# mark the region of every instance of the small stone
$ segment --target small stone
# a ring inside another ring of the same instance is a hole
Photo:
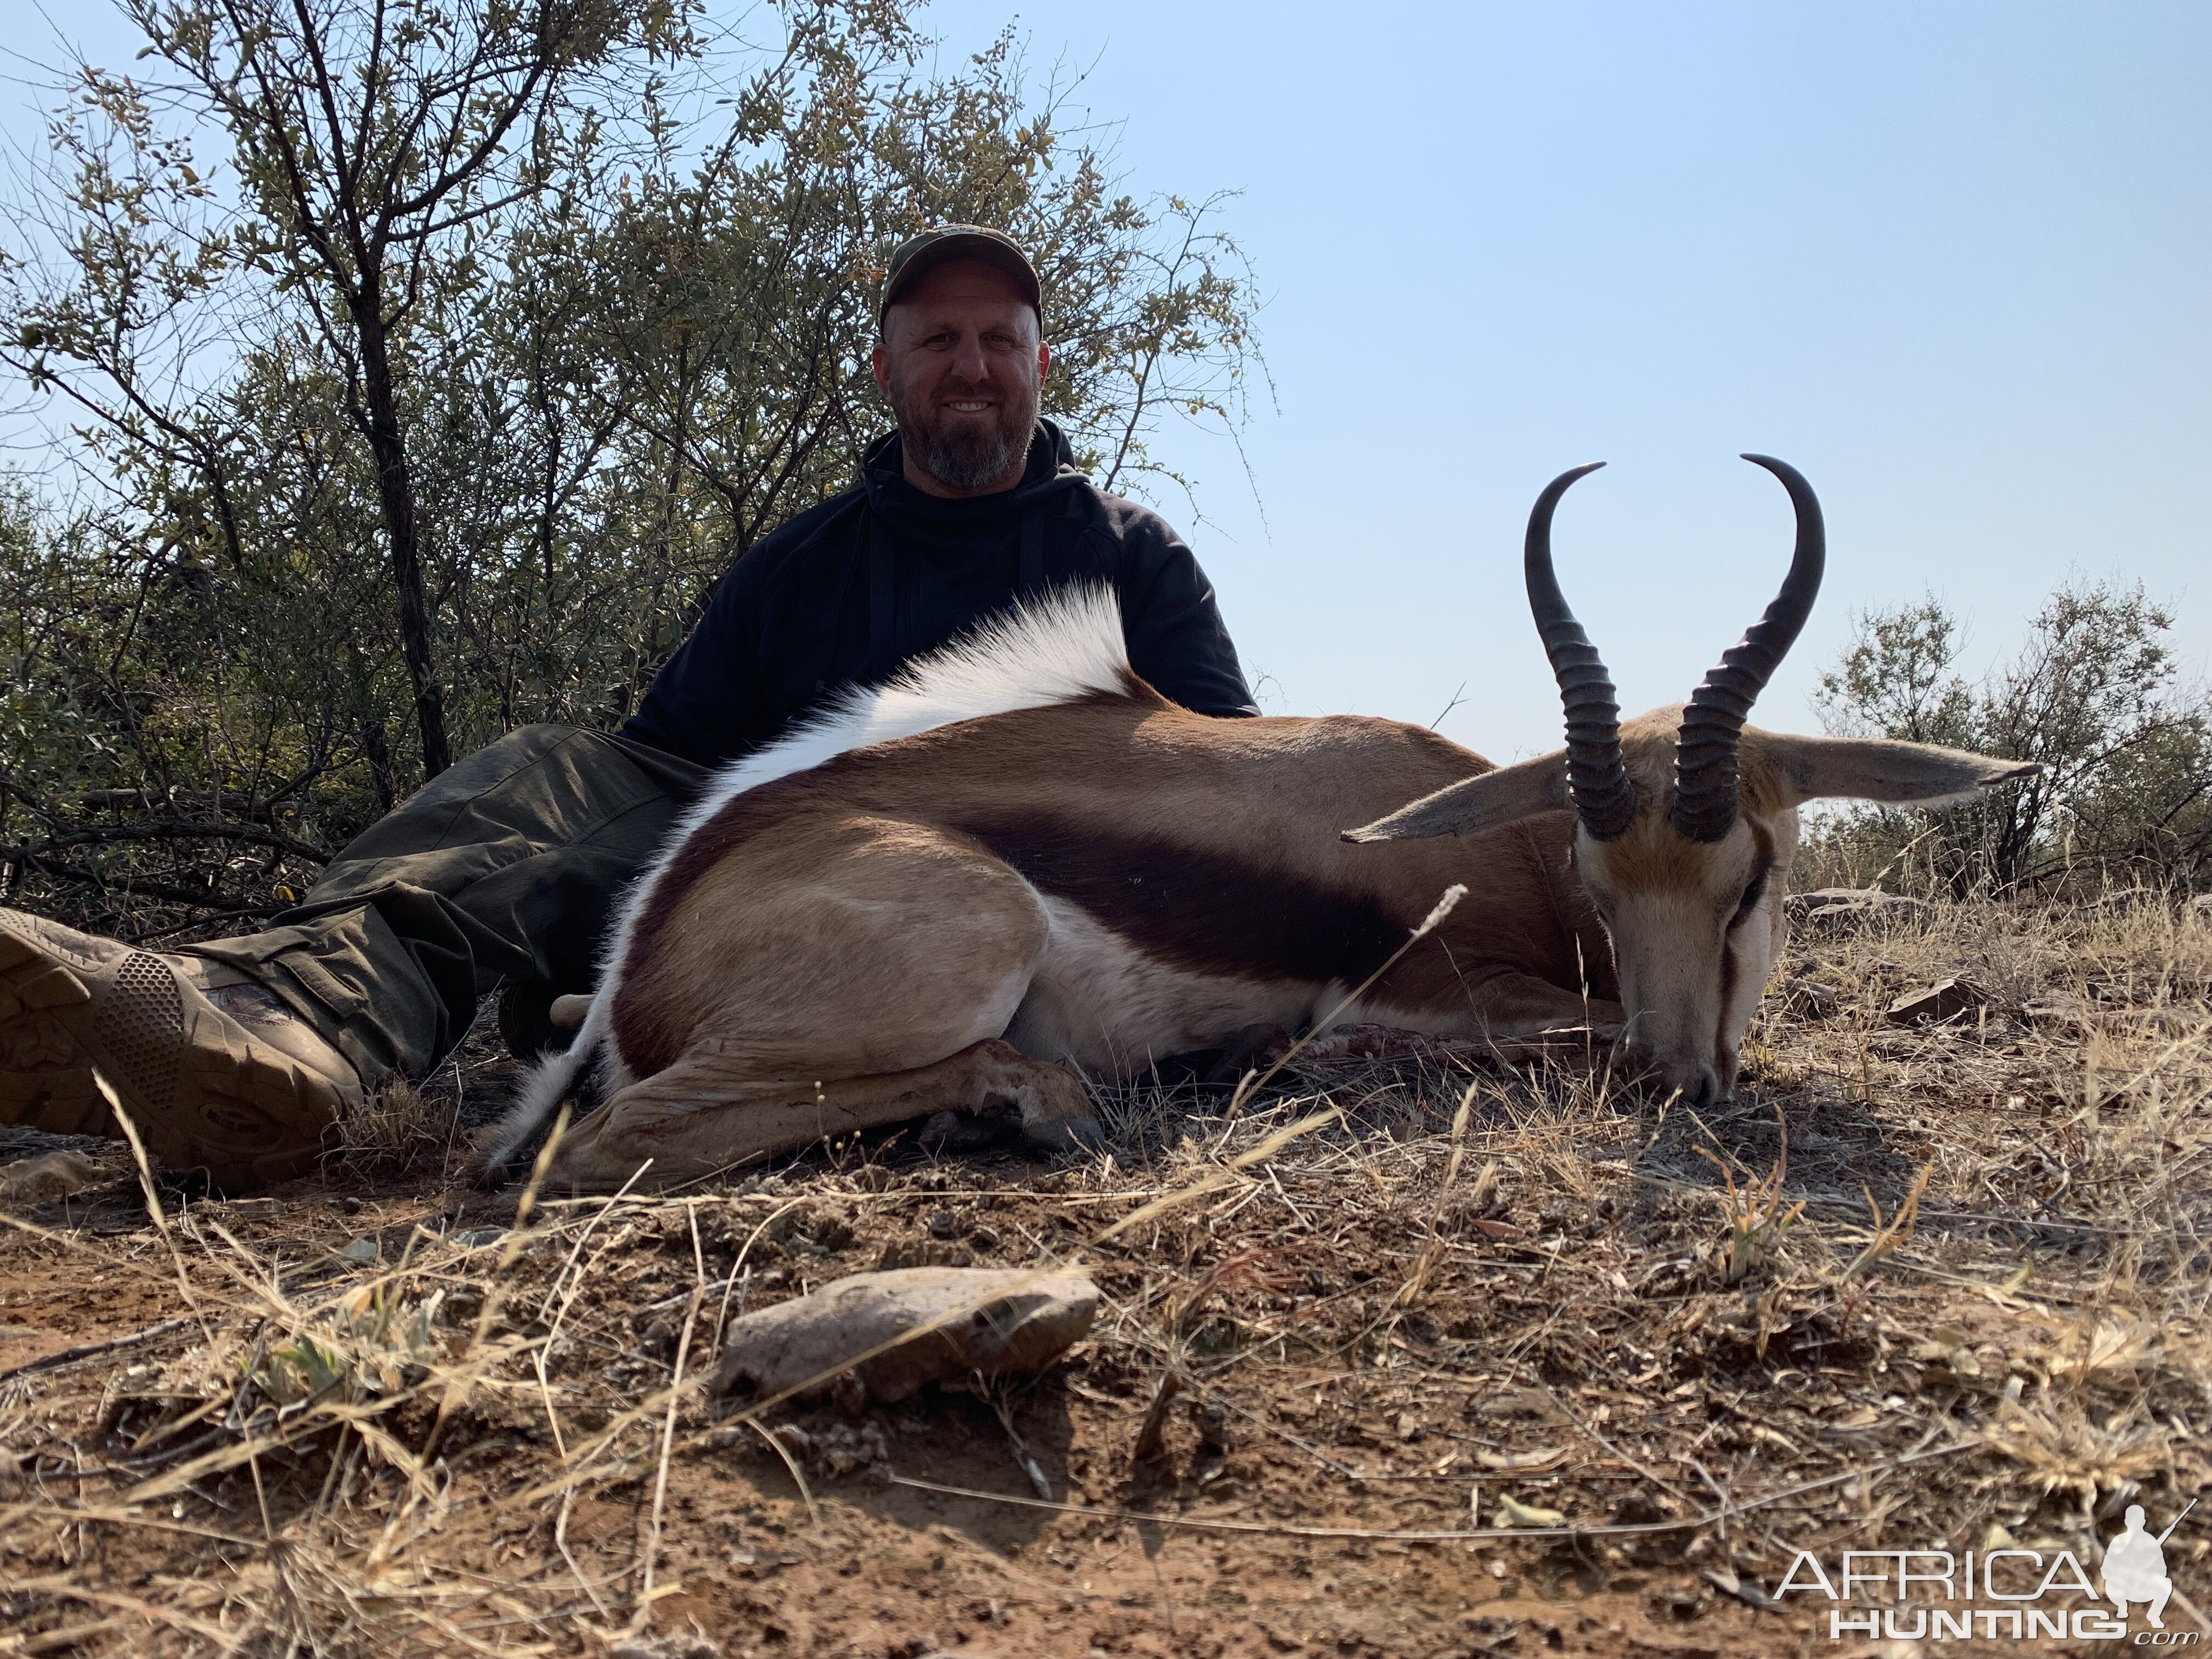
[[[927,1218],[927,1229],[932,1237],[940,1240],[946,1240],[957,1237],[961,1231],[959,1219],[950,1210],[939,1210]]]
[[[1835,988],[1810,979],[1800,977],[1790,980],[1785,986],[1783,999],[1784,1006],[1788,1012],[1799,1018],[1810,1020],[1822,1020],[1832,1017],[1838,1011],[1838,997]]]
[[[1891,1004],[1887,1017],[1892,1024],[1902,1025],[1939,1024],[1955,1019],[1985,1006],[1989,1000],[1987,994],[1970,981],[1956,976],[1938,981],[1933,985],[1902,994]]]
[[[793,1389],[811,1398],[829,1392],[840,1373],[854,1369],[872,1399],[888,1404],[907,1398],[927,1383],[979,1371],[987,1374],[1042,1372],[1088,1332],[1098,1305],[1098,1290],[1080,1274],[1038,1271],[919,1267],[856,1274],[833,1282],[804,1297],[747,1315],[730,1325],[714,1389],[717,1394],[745,1391],[775,1396]]]
[[[366,1265],[376,1263],[380,1258],[380,1246],[375,1239],[358,1238],[350,1242],[337,1253],[342,1260]]]

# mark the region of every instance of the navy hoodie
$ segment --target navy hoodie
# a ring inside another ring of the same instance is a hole
[[[876,441],[863,456],[863,483],[790,520],[750,549],[718,583],[702,622],[661,669],[622,735],[707,766],[737,757],[768,744],[845,688],[883,683],[905,661],[951,641],[984,617],[1012,609],[1022,594],[1085,579],[1110,585],[1118,594],[1130,662],[1139,675],[1170,699],[1200,714],[1233,717],[1257,713],[1206,577],[1185,544],[1162,519],[1140,505],[1101,492],[1079,471],[1057,426],[1041,420],[1020,484],[1009,491],[954,501],[927,495],[905,481],[896,434]]]

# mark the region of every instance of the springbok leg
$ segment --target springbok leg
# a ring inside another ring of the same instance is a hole
[[[1486,1034],[1492,1041],[1509,1042],[1589,1024],[1601,1040],[1609,1041],[1621,1033],[1626,1016],[1619,1002],[1582,996],[1525,974],[1505,972],[1470,988],[1468,1000]]]
[[[665,1070],[619,1091],[565,1135],[547,1176],[551,1183],[583,1191],[618,1188],[650,1158],[647,1188],[699,1177],[839,1136],[956,1109],[974,1112],[1009,1104],[1018,1106],[1026,1138],[1052,1151],[1095,1143],[1100,1132],[1080,1082],[1061,1067],[1026,1057],[1002,1040],[988,1038],[933,1065],[900,1073],[823,1081],[769,1081],[744,1074],[743,1063],[710,1049],[696,1050]]]

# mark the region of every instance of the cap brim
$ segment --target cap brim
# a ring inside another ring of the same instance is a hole
[[[878,307],[879,323],[890,307],[927,272],[951,261],[966,259],[988,264],[1012,278],[1030,304],[1042,313],[1041,285],[1033,267],[1019,252],[994,239],[977,234],[955,234],[945,236],[912,256],[888,284]]]

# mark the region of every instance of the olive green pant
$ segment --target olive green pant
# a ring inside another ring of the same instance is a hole
[[[393,1073],[419,1079],[468,1031],[483,995],[501,989],[501,1024],[511,1046],[526,1056],[551,1042],[546,1011],[554,996],[592,988],[598,947],[616,902],[705,782],[703,768],[616,736],[562,726],[537,726],[519,730],[461,760],[339,852],[305,900],[257,933],[186,947],[191,953],[234,964],[266,984],[334,1042],[368,1083]]]

